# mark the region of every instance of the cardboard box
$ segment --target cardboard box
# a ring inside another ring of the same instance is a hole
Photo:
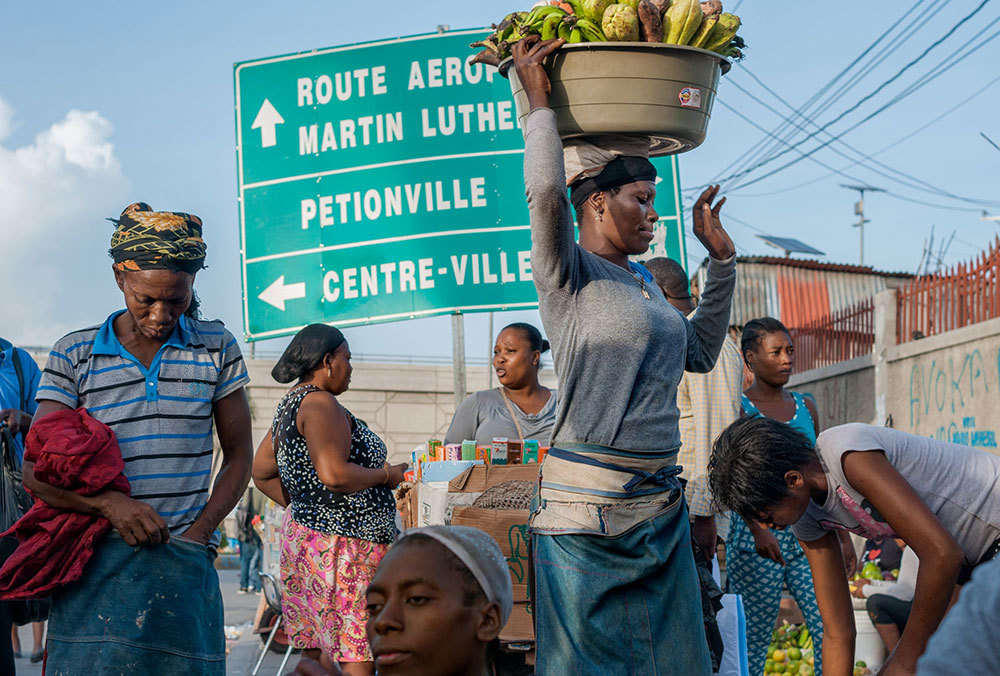
[[[528,528],[529,510],[500,510],[469,507],[454,507],[450,524],[475,527],[487,533],[496,541],[507,560],[512,582],[515,586],[515,598],[526,599],[529,569],[529,532]],[[525,587],[519,591],[519,587]]]
[[[456,507],[470,505],[480,495],[476,493],[455,493],[448,490],[448,482],[443,481],[439,482],[422,482],[417,485],[418,497],[417,526],[438,525],[448,525],[451,521],[453,511]]]
[[[504,627],[499,636],[502,641],[512,642],[533,641],[534,635],[533,616],[529,605],[527,601],[515,602],[510,616],[507,623]]]
[[[419,510],[418,490],[417,483],[409,486],[401,487],[399,496],[396,501],[397,505],[397,510],[400,514],[403,530],[418,526],[417,525]]]
[[[426,482],[447,482],[461,474],[470,467],[477,463],[474,461],[437,461],[429,462],[423,464],[421,481]]]
[[[528,523],[531,513],[527,510],[504,510],[469,507],[454,507],[451,524],[476,527],[490,535],[497,543],[507,561],[513,587],[514,607],[511,616],[499,637],[504,641],[534,641],[533,622],[528,602],[529,564],[529,536]],[[500,469],[520,469],[515,466]]]
[[[482,493],[491,487],[509,480],[519,480],[537,483],[539,479],[539,465],[535,464],[525,465],[509,465],[503,466],[478,464],[470,467],[449,481],[449,490],[453,492],[463,492]]]

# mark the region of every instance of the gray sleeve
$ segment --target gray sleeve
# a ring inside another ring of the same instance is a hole
[[[800,519],[796,523],[791,526],[791,530],[797,539],[803,542],[811,542],[819,539],[825,536],[829,530],[821,526],[813,511],[815,508],[810,505]]]
[[[996,672],[996,609],[1000,607],[1000,558],[978,568],[973,576],[972,581],[963,588],[959,601],[948,613],[929,641],[926,650],[917,665],[917,676],[963,676],[967,674],[990,674]]]
[[[576,279],[579,253],[575,241],[574,223],[567,194],[562,143],[556,128],[554,111],[547,108],[539,108],[530,113],[525,124],[525,144],[524,173],[532,236],[532,265],[534,281],[549,290],[562,289],[572,291]]]
[[[445,436],[444,443],[448,444],[455,443],[460,443],[465,440],[476,439],[476,434],[479,424],[479,416],[480,408],[477,393],[473,393],[460,404],[456,411],[451,424]]]
[[[694,316],[687,324],[687,353],[686,370],[694,372],[705,373],[711,371],[714,366],[727,335],[731,311],[731,303],[736,281],[735,256],[726,261],[710,259],[706,284]]]

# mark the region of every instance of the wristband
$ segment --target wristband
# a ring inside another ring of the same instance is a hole
[[[385,479],[382,483],[384,484],[382,485],[387,485],[389,483],[390,479],[390,474],[387,468],[383,467],[384,472],[385,471],[386,475]]]

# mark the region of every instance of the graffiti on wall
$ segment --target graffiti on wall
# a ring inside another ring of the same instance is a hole
[[[938,355],[929,362],[918,360],[911,368],[909,388],[909,429],[913,432],[932,436],[937,439],[987,449],[997,449],[996,430],[989,424],[998,417],[991,414],[992,408],[1000,405],[1000,349],[990,364],[980,349],[976,348],[953,356]],[[977,425],[977,419],[986,421],[984,426]]]

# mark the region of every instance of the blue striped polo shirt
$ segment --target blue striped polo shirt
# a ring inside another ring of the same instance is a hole
[[[126,310],[113,313],[102,325],[75,331],[61,338],[51,350],[35,399],[57,401],[73,408],[82,407],[114,431],[121,450],[132,497],[151,505],[166,522],[172,533],[181,533],[195,521],[207,503],[213,452],[213,404],[250,382],[236,338],[218,321],[201,321],[182,317],[167,341],[159,349],[148,369],[122,346],[113,329],[113,320]]]

